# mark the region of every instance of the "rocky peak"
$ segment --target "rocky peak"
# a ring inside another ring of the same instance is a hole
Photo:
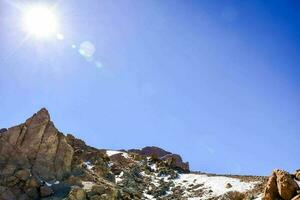
[[[43,108],[20,125],[0,130],[0,200],[56,199],[83,200],[101,199],[112,200],[125,200],[156,199],[169,200],[194,198],[208,196],[204,199],[219,199],[223,195],[232,195],[224,199],[242,199],[231,197],[238,195],[247,195],[240,193],[226,193],[230,190],[241,189],[238,191],[256,195],[262,191],[256,186],[255,178],[251,179],[249,183],[238,183],[239,179],[231,177],[211,177],[204,174],[189,173],[189,164],[183,161],[180,156],[160,148],[151,146],[140,149],[113,151],[115,150],[100,150],[89,146],[83,141],[70,134],[66,136],[57,129],[51,119],[48,111]],[[276,173],[276,192],[286,200],[292,196],[285,192],[290,189],[291,194],[295,196],[295,188],[286,188],[285,183],[289,184],[293,182],[285,178],[284,174]],[[221,188],[215,184],[215,179],[223,181]],[[279,186],[279,180],[284,183]]]
[[[2,148],[0,151],[0,159],[5,161],[4,163],[16,164],[20,167],[27,167],[31,168],[33,173],[37,174],[40,178],[45,180],[62,179],[64,175],[70,172],[73,153],[72,147],[68,144],[64,135],[57,130],[50,118],[49,112],[44,108],[43,108],[31,117],[24,123],[8,129],[8,130],[1,134],[1,147],[6,146],[6,149]],[[20,157],[21,162],[15,162],[15,157]]]

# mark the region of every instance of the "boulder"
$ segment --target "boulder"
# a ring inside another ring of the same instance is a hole
[[[266,187],[265,187],[263,200],[272,200],[279,199],[280,197],[277,186],[277,177],[275,172],[274,171],[270,177],[269,177]]]
[[[8,130],[5,128],[1,128],[0,130],[0,134],[6,132]]]
[[[15,176],[20,179],[20,180],[25,181],[30,177],[30,171],[28,170],[22,169],[24,170],[20,170],[15,173]]]
[[[68,199],[71,200],[86,200],[86,194],[84,190],[80,188],[73,188],[70,192],[68,196]]]
[[[275,170],[276,175],[277,179],[277,185],[279,194],[283,200],[288,200],[292,199],[297,193],[298,188],[299,190],[298,184],[294,181],[292,177],[289,173],[282,170]]]
[[[105,193],[106,192],[106,188],[102,185],[93,185],[92,188],[92,193],[99,195],[101,195]]]
[[[43,186],[41,187],[40,188],[40,196],[42,197],[46,197],[50,196],[54,193],[51,187],[47,186]]]
[[[15,200],[18,198],[13,194],[14,193],[9,190],[5,190],[4,192],[0,194],[0,199],[3,200]]]
[[[25,187],[28,188],[39,188],[40,186],[40,182],[34,177],[30,177],[26,182]]]
[[[277,199],[290,200],[295,196],[297,195],[297,190],[299,189],[298,184],[294,181],[292,176],[287,172],[282,170],[274,170],[272,174],[269,179],[265,188],[263,200],[273,200]]]
[[[187,161],[186,163],[182,161],[182,160],[181,156],[180,156],[176,154],[168,154],[161,158],[164,161],[172,168],[176,169],[183,172],[189,172],[189,164]]]

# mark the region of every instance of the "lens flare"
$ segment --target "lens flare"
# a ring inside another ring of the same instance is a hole
[[[94,44],[88,41],[86,41],[82,43],[81,44],[79,48],[79,53],[84,57],[87,59],[88,59],[92,58],[96,50],[96,48]]]

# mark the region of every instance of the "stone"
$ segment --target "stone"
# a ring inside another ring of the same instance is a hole
[[[93,184],[92,189],[91,191],[96,194],[101,195],[105,193],[106,189],[103,185],[94,185]]]
[[[20,180],[25,181],[30,177],[30,171],[28,170],[23,169],[25,170],[20,170],[15,173],[15,176],[20,179]]]
[[[68,199],[71,200],[86,200],[86,194],[84,190],[80,188],[73,188],[70,192],[68,196]]]
[[[17,200],[16,196],[9,190],[5,190],[4,192],[0,194],[0,199],[3,200]]]
[[[6,180],[6,186],[9,187],[15,186],[15,185],[19,183],[19,179],[18,178],[14,176],[9,176],[11,177],[7,177]]]
[[[181,156],[180,156],[176,154],[168,154],[161,158],[164,161],[171,167],[182,172],[189,172],[189,164],[187,161],[185,164],[182,160]]]
[[[299,190],[298,184],[294,181],[289,173],[282,170],[275,170],[276,175],[277,179],[277,185],[279,194],[283,200],[289,200],[292,199],[297,193],[298,188]]]
[[[71,175],[68,179],[63,182],[70,184],[68,185],[78,186],[82,187],[83,186],[82,183],[82,179],[81,181],[80,177],[78,177]]]
[[[103,200],[101,196],[99,195],[94,195],[90,197],[90,200]]]
[[[42,197],[46,197],[50,196],[54,193],[51,187],[47,186],[43,186],[41,187],[40,188],[40,196]]]
[[[230,183],[227,183],[225,187],[226,188],[228,189],[233,187],[232,186]]]
[[[8,130],[5,128],[1,128],[0,130],[0,134],[3,133],[4,133]]]
[[[280,197],[277,186],[277,177],[275,172],[273,172],[271,176],[269,178],[267,183],[265,187],[264,193],[263,200],[271,200],[280,199]]]
[[[8,164],[2,169],[0,174],[3,176],[8,176],[13,175],[16,169],[16,165],[10,164]]]
[[[32,177],[30,177],[26,182],[25,186],[28,188],[39,188],[40,187],[40,183],[36,178]]]
[[[33,200],[35,200],[39,199],[39,194],[37,188],[27,188],[25,191],[26,194]]]

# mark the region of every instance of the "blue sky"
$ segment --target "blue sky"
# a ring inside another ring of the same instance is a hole
[[[189,162],[192,170],[211,172],[268,175],[273,168],[282,168],[291,171],[299,168],[300,92],[299,69],[300,59],[300,6],[297,1],[273,0],[223,1],[144,0],[107,1],[93,0],[80,1],[64,0],[57,4],[55,11],[59,15],[61,27],[59,31],[64,35],[64,40],[59,40],[54,37],[43,40],[31,37],[25,40],[26,34],[20,27],[21,17],[20,11],[6,1],[0,1],[0,112],[0,127],[8,127],[22,122],[42,107],[46,107],[50,112],[57,127],[64,133],[71,133],[95,147],[117,149],[140,148],[149,145],[155,145],[180,154]],[[89,61],[78,53],[78,48],[83,41],[89,41],[97,50]]]

